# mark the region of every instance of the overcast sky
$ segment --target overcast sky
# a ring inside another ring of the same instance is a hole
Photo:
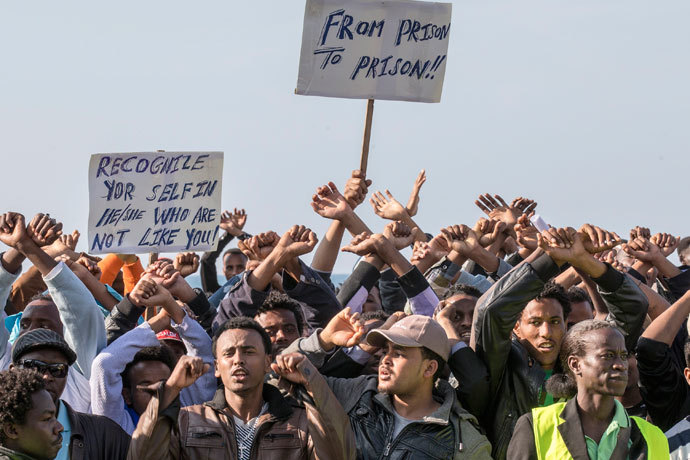
[[[86,235],[88,212],[87,166],[91,153],[166,150],[224,150],[223,208],[244,207],[248,213],[247,232],[254,233],[271,229],[282,234],[292,224],[305,223],[322,235],[329,223],[314,214],[308,203],[316,187],[332,180],[341,186],[358,163],[366,101],[297,96],[295,92],[304,10],[304,1],[235,2],[227,1],[183,2],[170,1],[70,2],[3,2],[0,8],[1,69],[0,136],[4,166],[0,182],[1,208],[31,215],[41,210],[61,219],[67,231],[77,228]],[[472,202],[480,192],[500,193],[507,200],[519,195],[537,199],[541,216],[555,226],[594,223],[627,235],[629,227],[642,223],[657,231],[687,235],[690,219],[683,198],[687,193],[690,104],[690,4],[686,1],[454,1],[443,97],[439,104],[378,101],[375,108],[369,171],[376,190],[388,188],[405,203],[417,172],[426,167],[427,173],[417,220],[426,232],[436,233],[442,225],[473,223],[481,214]],[[383,224],[366,204],[359,212],[376,232]],[[339,257],[335,272],[349,273],[354,256]]]

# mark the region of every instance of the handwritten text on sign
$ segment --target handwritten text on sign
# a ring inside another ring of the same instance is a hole
[[[92,155],[89,167],[89,190],[90,202],[89,225],[89,253],[130,253],[167,252],[210,249],[216,246],[220,217],[223,152],[158,152],[154,153],[121,153]]]
[[[387,1],[355,0],[307,0],[306,5],[299,72],[296,94],[352,98],[365,98],[427,102],[440,102],[444,76],[451,19],[451,4],[401,0]]]

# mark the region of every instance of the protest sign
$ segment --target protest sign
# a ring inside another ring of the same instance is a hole
[[[219,231],[223,158],[223,152],[147,152],[143,153],[117,153],[92,155],[89,166],[89,252],[98,254],[107,253],[137,253],[206,250],[215,248]]]
[[[379,99],[424,102],[440,102],[445,71],[451,16],[451,4],[404,0],[384,1],[358,0],[307,0],[296,94],[349,98]]]

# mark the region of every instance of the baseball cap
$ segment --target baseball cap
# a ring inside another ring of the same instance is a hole
[[[33,350],[40,349],[44,349],[48,348],[57,350],[63,353],[67,359],[69,366],[75,362],[77,357],[75,352],[69,346],[62,336],[55,332],[49,329],[39,328],[27,332],[21,335],[15,342],[12,349],[12,362],[16,364],[21,356]]]
[[[442,358],[447,361],[450,353],[450,345],[445,331],[441,325],[430,317],[419,315],[410,315],[397,322],[387,330],[374,329],[367,334],[366,341],[370,344],[377,347],[384,347],[386,340],[403,347],[425,347],[437,354]]]
[[[174,340],[182,343],[183,342],[178,333],[177,332],[166,329],[165,329],[156,334],[156,338],[159,340]]]

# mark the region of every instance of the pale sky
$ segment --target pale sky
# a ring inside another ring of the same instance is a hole
[[[0,138],[5,166],[0,184],[3,210],[21,211],[29,217],[41,210],[63,220],[67,232],[77,227],[85,236],[88,213],[88,156],[98,152],[224,150],[223,208],[244,207],[248,213],[247,232],[285,231],[293,224],[306,224],[322,235],[329,223],[313,213],[308,203],[316,187],[332,180],[342,187],[351,170],[358,166],[366,101],[294,96],[302,31],[304,1],[236,2],[122,1],[4,2],[0,7],[1,72]],[[686,1],[454,1],[443,97],[440,104],[378,101],[375,108],[369,170],[375,190],[388,188],[404,204],[418,170],[426,168],[428,179],[422,190],[418,221],[427,233],[455,223],[473,224],[481,214],[473,203],[479,192],[499,193],[508,200],[521,194],[538,200],[538,212],[554,226],[593,223],[626,235],[630,227],[641,223],[658,230],[687,236],[690,220],[681,199],[687,189],[690,105],[690,4]],[[358,210],[375,232],[383,223],[366,203]],[[339,258],[334,272],[348,273],[356,257],[348,255]],[[78,249],[86,249],[85,237]]]

